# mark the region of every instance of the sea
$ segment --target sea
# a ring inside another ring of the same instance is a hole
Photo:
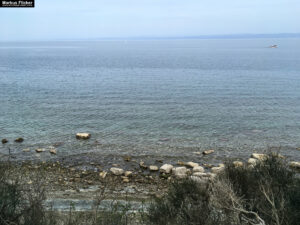
[[[10,143],[0,145],[0,157],[9,154],[18,159],[32,159],[42,154],[45,159],[53,157],[47,152],[36,154],[34,149],[41,148],[47,149],[54,145],[57,149],[57,157],[66,157],[88,153],[122,156],[123,155],[163,157],[194,157],[197,153],[210,149],[215,149],[214,157],[231,157],[244,158],[249,157],[252,152],[277,151],[295,160],[300,160],[300,38],[267,39],[197,39],[121,40],[29,42],[0,42],[0,139],[6,138]],[[75,139],[76,132],[88,132],[92,134],[89,140],[84,141]],[[23,143],[13,142],[18,137],[25,138]],[[268,47],[277,44],[277,49]],[[24,149],[31,150],[24,153]]]

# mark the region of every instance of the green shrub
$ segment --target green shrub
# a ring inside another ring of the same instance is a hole
[[[295,225],[297,224],[291,221],[297,221],[299,218],[300,206],[299,202],[300,200],[299,196],[300,190],[299,179],[296,178],[296,174],[288,168],[288,165],[284,159],[277,154],[270,153],[266,159],[266,160],[258,162],[258,164],[252,168],[246,166],[237,168],[231,163],[226,163],[225,175],[226,177],[232,185],[234,192],[240,197],[244,198],[244,207],[248,210],[256,212],[260,215],[267,224]]]
[[[167,193],[164,197],[160,198],[156,198],[147,211],[149,212],[148,217],[151,224],[164,225],[175,225],[179,224],[183,225],[196,224],[218,224],[218,217],[213,217],[213,212],[211,207],[210,209],[210,203],[209,186],[201,186],[197,183],[189,179],[181,181],[176,181],[172,183]]]
[[[289,169],[284,159],[276,154],[270,153],[266,159],[258,163],[253,168],[246,165],[242,167],[237,167],[231,162],[226,163],[224,172],[218,175],[217,178],[205,185],[196,182],[189,179],[172,183],[167,193],[160,199],[156,198],[150,206],[148,210],[148,219],[150,224],[157,225],[209,225],[214,224],[223,225],[248,225],[252,224],[261,225],[295,225],[299,224],[300,218],[300,180],[293,171]]]
[[[46,211],[44,207],[43,202],[45,199],[45,190],[41,184],[43,181],[40,177],[36,177],[36,181],[29,187],[22,183],[22,177],[19,177],[14,174],[11,165],[6,163],[0,165],[0,225],[54,225],[57,223],[51,213],[46,214]]]

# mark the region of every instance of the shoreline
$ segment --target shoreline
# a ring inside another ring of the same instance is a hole
[[[162,160],[157,158],[154,163],[148,163],[152,160],[141,157],[122,156],[122,157],[110,156],[107,164],[95,163],[98,159],[93,156],[83,158],[79,161],[71,157],[67,160],[59,159],[61,160],[37,161],[28,161],[24,162],[18,161],[8,161],[13,167],[14,175],[23,177],[26,184],[30,187],[35,179],[39,177],[43,179],[47,194],[47,201],[51,201],[66,202],[74,200],[76,202],[85,201],[92,202],[101,191],[105,196],[106,200],[125,200],[142,203],[149,200],[154,196],[159,197],[167,191],[169,183],[176,179],[189,176],[199,176],[199,178],[212,179],[217,174],[223,170],[225,162],[229,160],[237,167],[245,165],[250,166],[265,158],[266,154],[253,154],[249,159],[239,159],[231,158],[219,163],[206,163],[200,160],[202,158],[209,159],[214,153],[212,152],[191,162],[175,159]],[[161,169],[166,165],[170,166],[170,171]],[[115,172],[110,168],[120,169],[123,172]],[[286,163],[290,163],[290,159],[285,158]],[[298,162],[297,168],[300,169],[300,162]]]

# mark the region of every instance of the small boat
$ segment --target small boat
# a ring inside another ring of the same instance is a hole
[[[277,48],[279,46],[275,45],[271,45],[271,46],[268,47],[270,48]]]

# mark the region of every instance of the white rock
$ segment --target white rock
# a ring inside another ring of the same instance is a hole
[[[158,171],[160,169],[156,166],[154,165],[150,165],[152,166],[149,166],[150,171]]]
[[[50,148],[50,150],[49,150],[51,154],[57,154],[57,152],[55,148]]]
[[[192,176],[203,177],[207,177],[207,173],[201,172],[196,172],[192,174]]]
[[[173,166],[169,164],[164,164],[164,165],[160,167],[160,172],[165,173],[170,173],[173,168]]]
[[[225,164],[221,163],[217,166],[221,167],[225,167]]]
[[[214,153],[214,150],[210,149],[212,150],[209,150],[203,151],[203,154],[206,155]]]
[[[263,161],[267,159],[267,155],[265,154],[253,153],[251,156],[251,157],[261,161]]]
[[[107,173],[106,171],[103,171],[99,173],[99,176],[103,179],[106,177]]]
[[[254,166],[258,163],[258,159],[253,158],[249,158],[248,161],[248,165]]]
[[[290,167],[296,169],[300,169],[300,162],[292,161],[294,162],[290,162],[289,165]]]
[[[145,164],[142,160],[139,164],[142,169],[147,169],[149,167],[146,165]]]
[[[202,172],[203,173],[204,172],[204,168],[201,166],[197,166],[193,168],[193,173],[198,172]]]
[[[76,136],[77,139],[89,139],[91,136],[91,134],[89,133],[77,133]]]
[[[124,172],[124,170],[120,168],[112,167],[110,170],[113,174],[119,176],[117,175],[122,175]]]
[[[234,161],[233,163],[234,167],[243,167],[244,163],[243,165],[243,162],[239,161]]]
[[[187,171],[186,167],[175,167],[177,168],[173,168],[172,171],[173,175],[177,178],[185,178],[187,175]]]
[[[185,165],[188,167],[192,168],[197,167],[200,165],[197,163],[191,162],[187,162]]]
[[[212,167],[211,170],[212,173],[217,174],[223,171],[224,171],[225,168],[223,167]]]
[[[39,148],[35,150],[37,151],[35,152],[40,153],[45,151],[45,149],[43,148]]]
[[[128,177],[132,176],[133,172],[131,171],[126,171],[124,175],[126,176],[124,177]]]

